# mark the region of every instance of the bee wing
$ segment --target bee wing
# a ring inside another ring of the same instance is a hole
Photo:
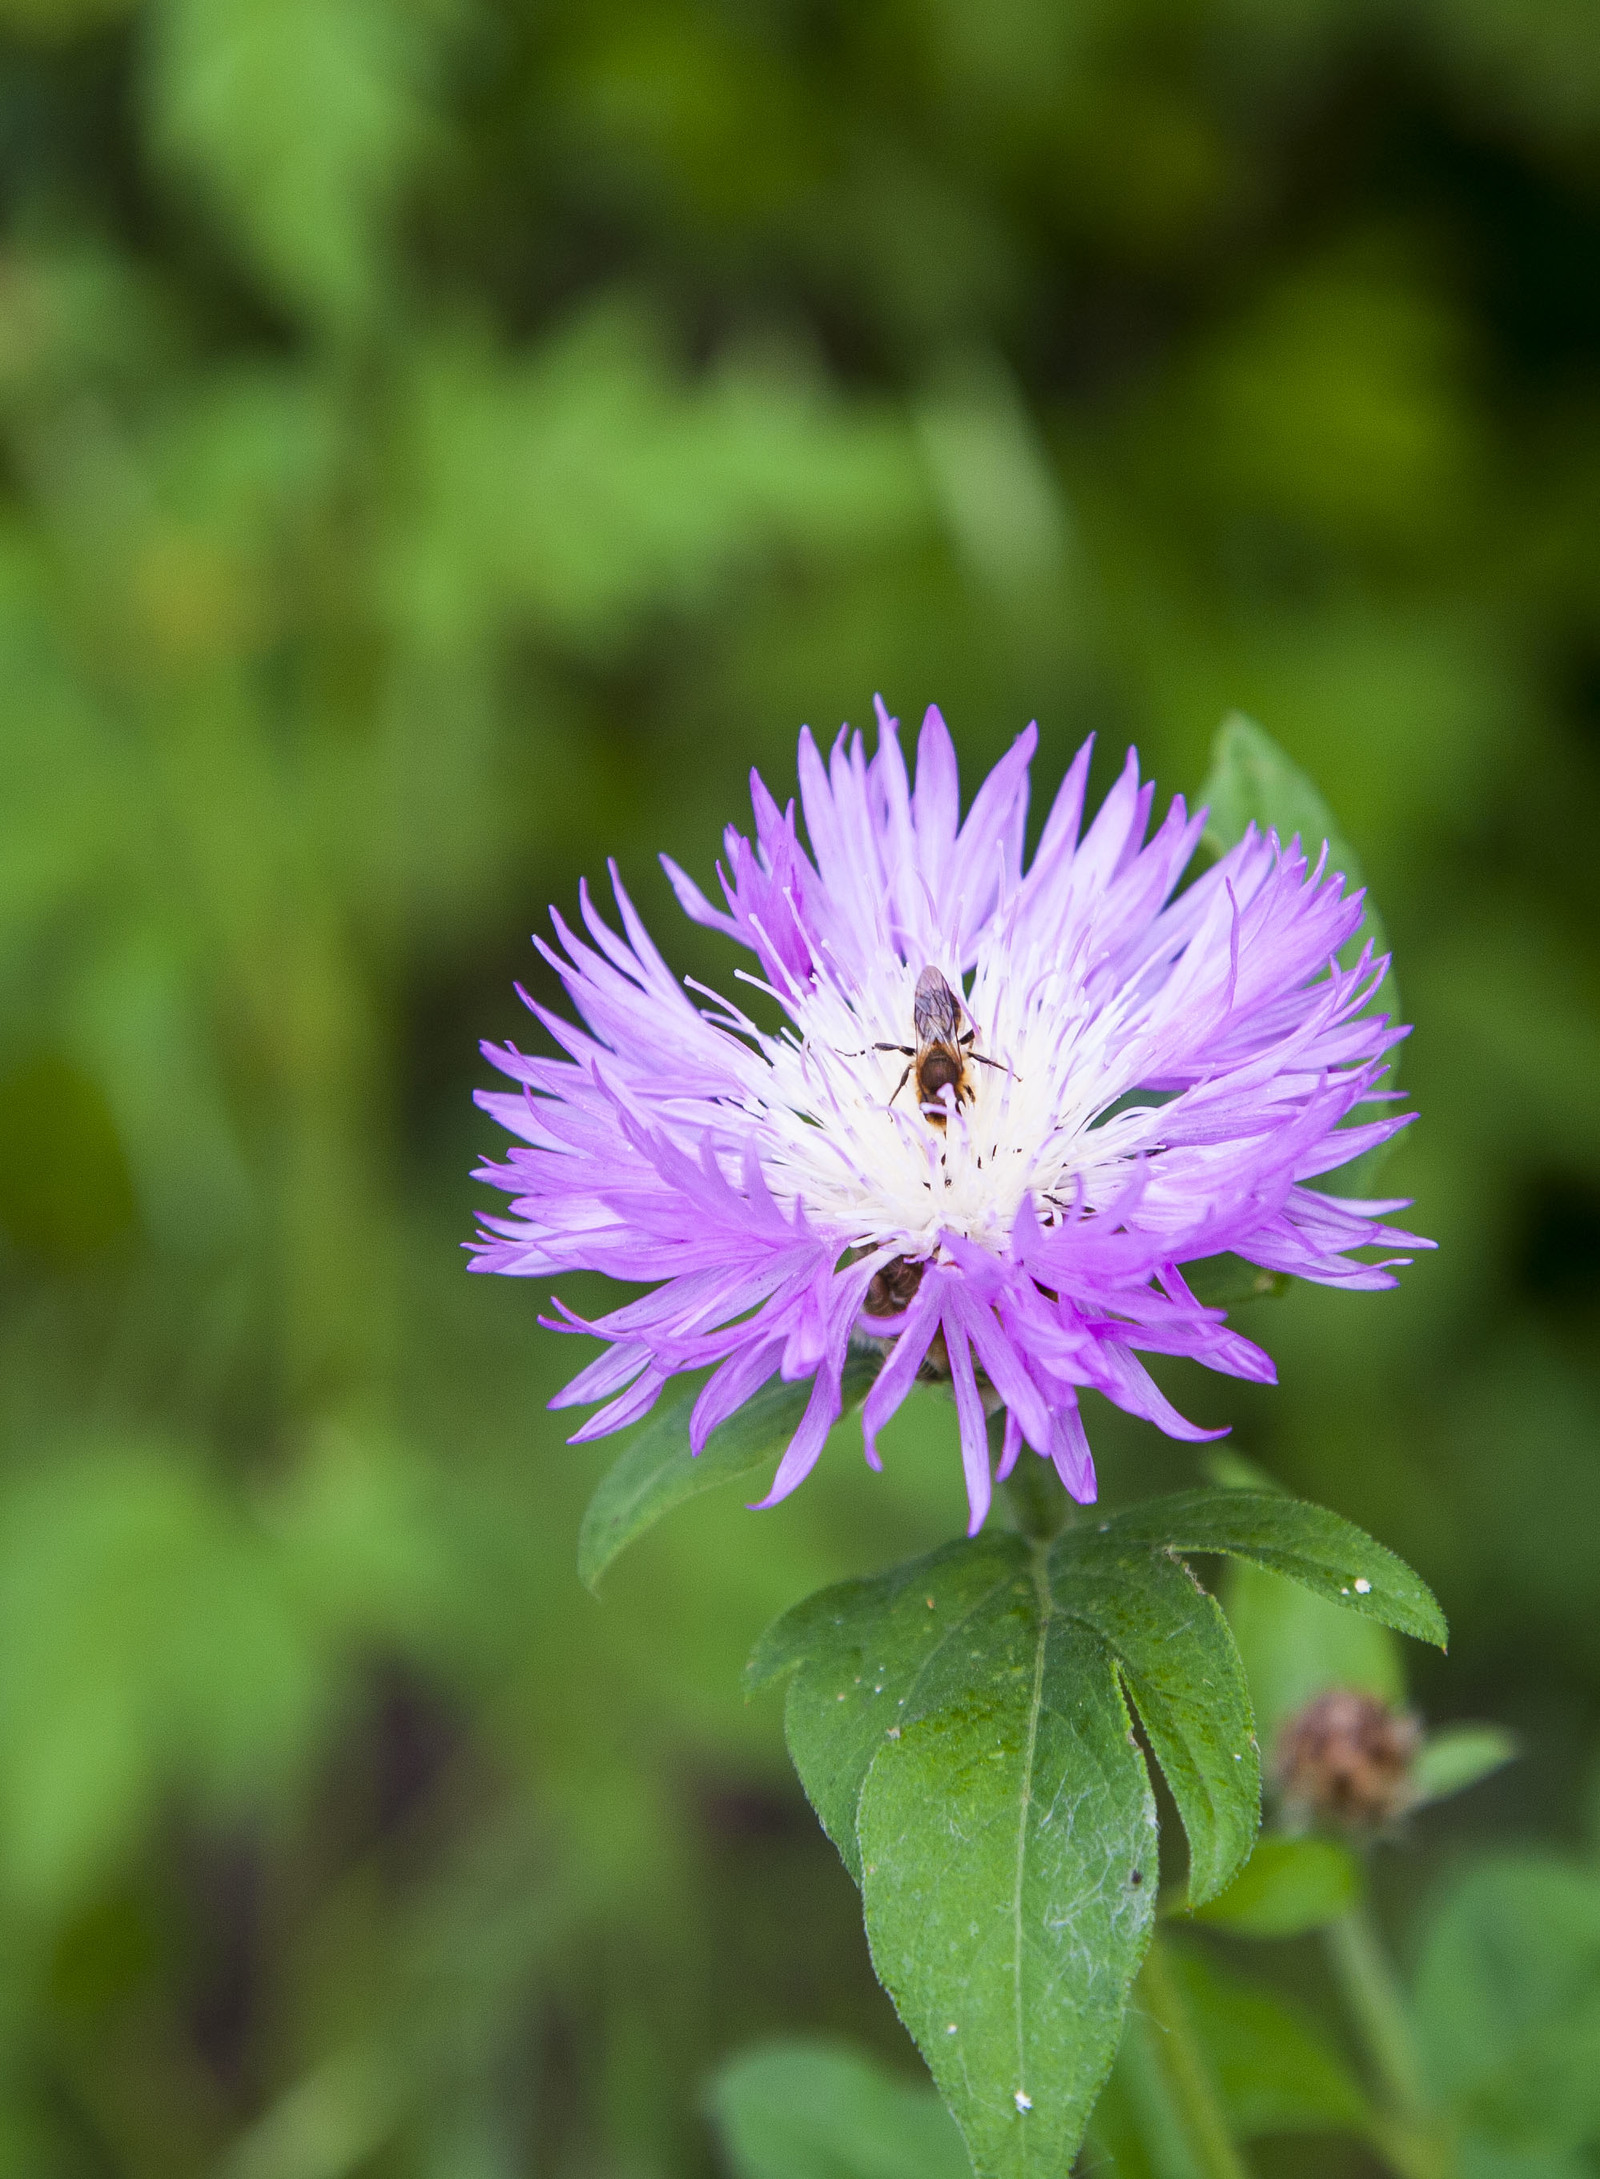
[[[959,1031],[961,1015],[960,1002],[939,970],[930,965],[920,973],[913,1000],[913,1015],[915,1032],[920,1043],[954,1043]]]

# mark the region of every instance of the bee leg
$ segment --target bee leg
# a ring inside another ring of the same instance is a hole
[[[971,1029],[957,1040],[970,1062],[983,1065],[996,1071],[1013,1072],[1004,1064],[977,1053],[971,1048],[975,1040],[976,1033],[975,1029]]]
[[[888,1102],[892,1106],[909,1078],[912,1070],[912,1065],[909,1063],[903,1072]],[[900,1047],[887,1047],[893,1049],[904,1050]]]
[[[893,1052],[909,1059],[915,1058],[915,1054],[912,1048],[889,1043],[877,1043],[854,1051],[842,1052],[839,1057],[853,1057],[866,1056],[867,1052]]]

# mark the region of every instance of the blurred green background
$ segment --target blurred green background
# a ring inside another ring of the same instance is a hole
[[[596,1603],[573,1574],[576,1519],[610,1448],[570,1449],[542,1403],[578,1358],[536,1327],[532,1287],[464,1277],[482,1035],[530,1034],[511,982],[548,987],[526,935],[611,853],[678,964],[725,983],[734,963],[680,917],[653,859],[667,847],[705,881],[752,762],[787,793],[797,729],[942,703],[972,783],[1035,714],[1044,791],[1090,729],[1102,786],[1133,739],[1166,790],[1194,790],[1222,712],[1250,710],[1319,778],[1369,868],[1417,1027],[1403,1073],[1425,1117],[1390,1169],[1441,1246],[1392,1297],[1305,1293],[1256,1307],[1284,1380],[1272,1394],[1169,1372],[1189,1411],[1406,1554],[1439,1590],[1456,1642],[1416,1683],[1430,1717],[1498,1717],[1523,1736],[1522,1762],[1414,1827],[1388,1861],[1393,1931],[1477,1842],[1582,1837],[1600,1686],[1600,375],[1600,29],[1586,0],[548,0],[2,0],[0,44],[0,2171],[145,2179],[703,2174],[713,2158],[697,2105],[706,2069],[758,2030],[833,2028],[914,2062],[869,1970],[853,1892],[790,1778],[774,1700],[744,1705],[737,1669],[767,1618],[812,1586],[942,1539],[961,1523],[950,1417],[923,1394],[874,1480],[843,1433],[815,1480],[772,1515],[704,1500],[637,1546]],[[1109,1489],[1137,1493],[1193,1475],[1192,1455],[1101,1411],[1091,1420]]]

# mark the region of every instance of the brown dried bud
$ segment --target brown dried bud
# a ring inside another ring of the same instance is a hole
[[[1331,1689],[1313,1700],[1285,1723],[1278,1737],[1275,1766],[1277,1784],[1287,1805],[1311,1818],[1355,1828],[1377,1827],[1399,1815],[1409,1799],[1411,1765],[1420,1744],[1421,1728],[1416,1717],[1396,1712],[1375,1696],[1347,1689]]]

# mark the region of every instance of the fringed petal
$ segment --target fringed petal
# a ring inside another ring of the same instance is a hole
[[[1140,1356],[1183,1355],[1227,1376],[1271,1383],[1272,1359],[1195,1298],[1183,1267],[1219,1253],[1325,1285],[1380,1289],[1425,1241],[1391,1222],[1403,1199],[1333,1197],[1310,1184],[1380,1147],[1412,1119],[1392,1107],[1391,1053],[1408,1031],[1375,1009],[1388,961],[1355,942],[1364,909],[1319,842],[1247,833],[1182,893],[1177,890],[1206,818],[1176,799],[1158,824],[1134,753],[1085,828],[1089,744],[1073,759],[1028,868],[1022,864],[1034,728],[1019,736],[961,815],[955,747],[938,711],[927,712],[909,777],[895,719],[878,702],[876,753],[846,729],[824,754],[801,735],[798,809],[751,773],[751,832],[725,832],[719,907],[669,858],[662,863],[684,913],[746,949],[742,977],[778,1005],[787,1026],[773,1034],[713,989],[676,978],[612,868],[613,912],[580,887],[577,916],[535,943],[567,992],[571,1014],[528,1001],[553,1050],[484,1047],[509,1087],[477,1096],[510,1145],[476,1169],[509,1203],[481,1221],[470,1268],[519,1278],[599,1271],[634,1290],[589,1322],[557,1300],[549,1323],[603,1343],[553,1405],[600,1403],[576,1434],[584,1441],[636,1422],[680,1371],[710,1368],[689,1422],[692,1452],[776,1374],[812,1392],[763,1505],[777,1503],[810,1471],[839,1412],[851,1337],[877,1342],[885,1359],[862,1408],[863,1451],[878,1466],[877,1434],[921,1374],[947,1377],[956,1404],[973,1531],[984,1521],[993,1487],[986,1406],[1006,1409],[996,1476],[1009,1476],[1025,1442],[1051,1461],[1071,1495],[1089,1503],[1096,1480],[1077,1395],[1086,1386],[1178,1439],[1212,1438],[1170,1404]],[[962,1080],[942,1091],[942,1126],[920,1098],[912,992],[929,966],[949,980]]]

